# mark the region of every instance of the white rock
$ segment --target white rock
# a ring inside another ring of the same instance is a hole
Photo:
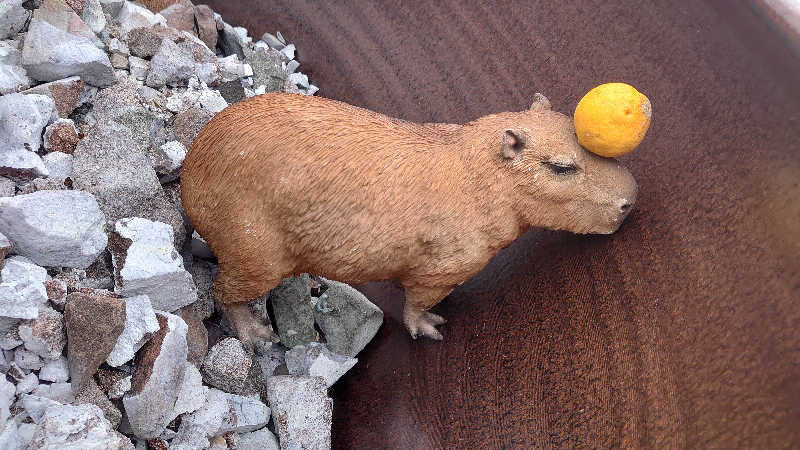
[[[21,414],[16,416],[3,428],[0,434],[0,448],[7,450],[26,450],[35,430],[36,426],[30,423],[21,423],[24,418]]]
[[[300,65],[299,61],[293,60],[286,64],[286,72],[290,74],[295,72]]]
[[[36,10],[29,26],[22,51],[23,65],[30,77],[40,81],[53,81],[77,75],[86,83],[98,87],[104,87],[113,84],[115,80],[112,66],[106,53],[98,47],[103,45],[88,26],[64,3],[57,0],[45,0],[43,7]]]
[[[290,376],[273,376],[267,380],[267,393],[273,414],[273,420],[282,448],[298,449],[303,448],[331,448],[332,400],[327,397],[327,386],[321,377]]]
[[[357,359],[350,357],[336,354],[332,352],[323,344],[316,342],[312,342],[306,346],[297,346],[286,352],[285,358],[288,370],[291,375],[302,375],[319,376],[323,378],[329,388],[345,373],[357,363]]]
[[[174,249],[172,227],[166,224],[141,218],[132,218],[118,220],[115,225],[115,231],[120,237],[132,241],[128,249],[111,249],[116,274],[115,279],[115,292],[123,296],[147,295],[154,309],[166,311],[174,311],[197,300],[196,290],[190,274],[184,269],[182,256]]]
[[[266,380],[274,375],[275,369],[279,366],[286,363],[286,348],[278,343],[273,343],[267,351],[257,354],[256,357],[262,370],[263,378]]]
[[[295,52],[296,48],[295,48],[294,44],[290,44],[288,45],[282,49],[280,49],[280,53],[287,57],[288,60],[293,60],[295,57]]]
[[[56,179],[64,179],[71,176],[72,172],[73,155],[56,151],[45,155],[42,159],[49,172],[49,177]]]
[[[128,376],[123,378],[114,384],[108,392],[109,398],[114,399],[122,398],[124,394],[131,390],[132,385],[131,383],[132,377]]]
[[[96,34],[100,34],[105,28],[107,24],[100,0],[85,0],[83,10],[82,19],[87,26]]]
[[[16,253],[28,257],[39,265],[85,268],[92,264],[106,247],[105,217],[93,195],[82,191],[60,190],[56,191],[40,191],[29,194],[0,198],[0,231],[10,239],[14,246]]]
[[[57,401],[45,397],[41,397],[34,395],[21,395],[21,402],[28,416],[32,419],[34,423],[39,423],[47,408],[53,406],[61,405],[61,403]]]
[[[42,130],[49,124],[56,120],[58,116],[54,101],[50,98],[42,95],[26,95],[15,93],[0,97],[0,168],[21,176],[47,176],[48,172],[41,159],[36,153],[40,149],[42,142]]]
[[[206,398],[207,387],[203,386],[201,372],[191,363],[187,362],[182,383],[174,408],[170,422],[182,414],[191,413],[199,409],[205,404]]]
[[[144,59],[134,56],[130,56],[128,60],[129,64],[129,69],[131,77],[135,78],[136,80],[143,81],[147,78],[147,75],[150,69],[150,62]]]
[[[71,403],[76,399],[72,389],[71,383],[53,383],[48,385],[40,384],[32,393],[32,395],[47,398],[64,404]]]
[[[173,443],[176,447],[170,446],[171,450],[175,449],[206,448],[209,444],[208,439],[229,432],[241,433],[260,429],[266,425],[270,416],[270,409],[257,399],[226,393],[211,387],[207,392],[206,400],[203,406],[194,412],[183,416],[178,432]]]
[[[66,344],[66,335],[64,324],[63,315],[51,308],[44,306],[39,308],[39,313],[37,319],[27,320],[19,324],[19,335],[23,341],[25,349],[35,354],[48,361],[59,359],[62,355],[63,350]]]
[[[14,256],[6,259],[0,275],[0,333],[5,334],[11,326],[21,319],[32,319],[38,316],[39,307],[47,302],[47,292],[44,284],[47,279],[47,273],[45,269],[36,265],[27,258],[20,256]]]
[[[113,367],[117,367],[129,361],[134,357],[136,352],[142,347],[152,334],[159,330],[159,324],[149,299],[146,295],[140,295],[132,297],[125,298],[126,316],[125,326],[106,362]]]
[[[179,177],[181,167],[186,155],[187,151],[186,147],[179,141],[169,141],[159,147],[159,151],[157,152],[155,169],[159,176],[159,180],[163,183],[173,181]]]
[[[218,58],[216,63],[222,80],[226,82],[236,80],[248,76],[252,76],[252,68],[247,64],[243,64],[236,55],[232,55],[222,58]],[[249,67],[249,72],[248,70],[245,66]]]
[[[15,350],[15,362],[20,368],[28,370],[38,370],[43,367],[44,363],[40,356],[34,353],[24,349],[19,348]]]
[[[13,41],[0,41],[0,95],[18,92],[26,89],[32,84],[32,80],[28,77],[25,70],[21,65],[21,53]],[[2,22],[2,13],[0,12],[0,22]],[[4,2],[0,7],[1,11],[5,4]],[[0,23],[0,29],[3,27]]]
[[[159,14],[154,13],[144,7],[129,1],[125,1],[116,18],[120,25],[121,32],[125,35],[134,28],[143,27],[148,28],[159,23],[167,27],[166,19]],[[105,3],[109,3],[107,0]]]
[[[186,339],[188,328],[186,324],[178,315],[159,313],[166,321],[166,329],[158,332],[164,334],[159,350],[142,351],[149,356],[140,361],[132,380],[133,389],[123,397],[123,403],[133,433],[140,438],[151,439],[159,436],[174,417],[173,413],[182,385],[187,363],[188,349]]]
[[[117,38],[111,38],[108,43],[108,51],[111,53],[119,54],[126,57],[130,56],[129,48],[126,42]]]
[[[39,384],[39,378],[35,373],[31,372],[22,379],[16,386],[16,392],[18,395],[23,394],[27,394],[33,391]]]
[[[200,81],[208,85],[216,82],[220,78],[217,66],[214,62],[209,62],[205,63],[198,63],[196,66],[195,74]]]
[[[134,446],[128,438],[113,429],[110,422],[105,418],[102,411],[98,406],[91,404],[83,404],[78,406],[66,405],[58,405],[50,406],[45,412],[38,425],[30,443],[30,448],[47,449],[80,450],[78,449],[133,450]]]
[[[307,95],[314,95],[319,89],[318,87],[312,84],[310,84],[307,89],[306,92]]]
[[[5,376],[0,376],[0,424],[5,424],[10,416],[10,408],[15,399],[16,391],[14,384],[7,380]]]
[[[126,2],[125,0],[99,0],[104,13],[108,14],[111,18],[116,18],[120,12]]]
[[[277,438],[270,430],[265,427],[259,430],[247,433],[240,434],[237,450],[279,450],[280,448]]]
[[[228,106],[228,104],[219,91],[207,88],[202,90],[198,99],[202,108],[210,112],[215,114],[220,112]]]
[[[0,40],[11,38],[15,37],[17,33],[22,30],[31,13],[22,6],[23,0],[4,0],[0,5]]]
[[[299,72],[295,72],[290,74],[288,78],[290,82],[306,90],[309,86],[309,81],[307,75]]]
[[[67,358],[62,355],[58,359],[46,361],[39,373],[39,378],[44,381],[64,383],[69,380],[69,371]]]

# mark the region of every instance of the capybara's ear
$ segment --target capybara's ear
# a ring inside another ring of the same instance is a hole
[[[526,136],[522,131],[515,129],[505,129],[501,146],[501,151],[504,158],[509,159],[513,159],[525,148],[526,142]]]
[[[551,109],[551,104],[548,98],[539,92],[534,95],[534,99],[530,109],[534,111],[538,111],[549,110]]]

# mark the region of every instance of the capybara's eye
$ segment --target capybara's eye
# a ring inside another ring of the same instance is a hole
[[[547,166],[554,174],[562,176],[575,174],[579,170],[575,165],[569,164],[556,163],[548,162],[542,163]]]

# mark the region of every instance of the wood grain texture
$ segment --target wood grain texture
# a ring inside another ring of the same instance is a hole
[[[534,230],[498,255],[476,278],[458,288],[435,309],[450,320],[443,328],[444,342],[411,341],[401,324],[402,290],[388,282],[360,286],[386,313],[386,322],[374,341],[359,355],[360,363],[334,387],[334,448],[608,448],[788,448],[800,444],[800,176],[800,58],[752,5],[739,1],[658,2],[542,1],[341,2],[216,0],[208,3],[230,23],[247,27],[254,36],[279,30],[297,46],[301,68],[322,88],[319,94],[413,121],[464,122],[488,113],[526,108],[537,91],[547,94],[556,110],[569,113],[588,89],[609,80],[630,82],[650,98],[655,112],[651,129],[637,152],[623,158],[640,185],[639,201],[618,234],[604,238]]]

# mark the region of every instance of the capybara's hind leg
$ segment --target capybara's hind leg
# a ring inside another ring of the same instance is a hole
[[[218,305],[225,315],[232,329],[244,346],[251,351],[264,348],[272,343],[274,337],[272,327],[264,323],[261,318],[257,317],[250,308],[248,301],[267,293],[272,287],[266,287],[260,294],[242,294],[236,290],[237,282],[221,269],[214,286],[214,296]],[[280,279],[273,284],[277,285]]]
[[[438,303],[452,291],[453,287],[446,287],[406,286],[405,290],[406,297],[403,314],[403,320],[406,327],[414,340],[421,335],[437,340],[443,340],[441,333],[434,327],[446,323],[446,320],[441,316],[428,312],[427,310]]]

